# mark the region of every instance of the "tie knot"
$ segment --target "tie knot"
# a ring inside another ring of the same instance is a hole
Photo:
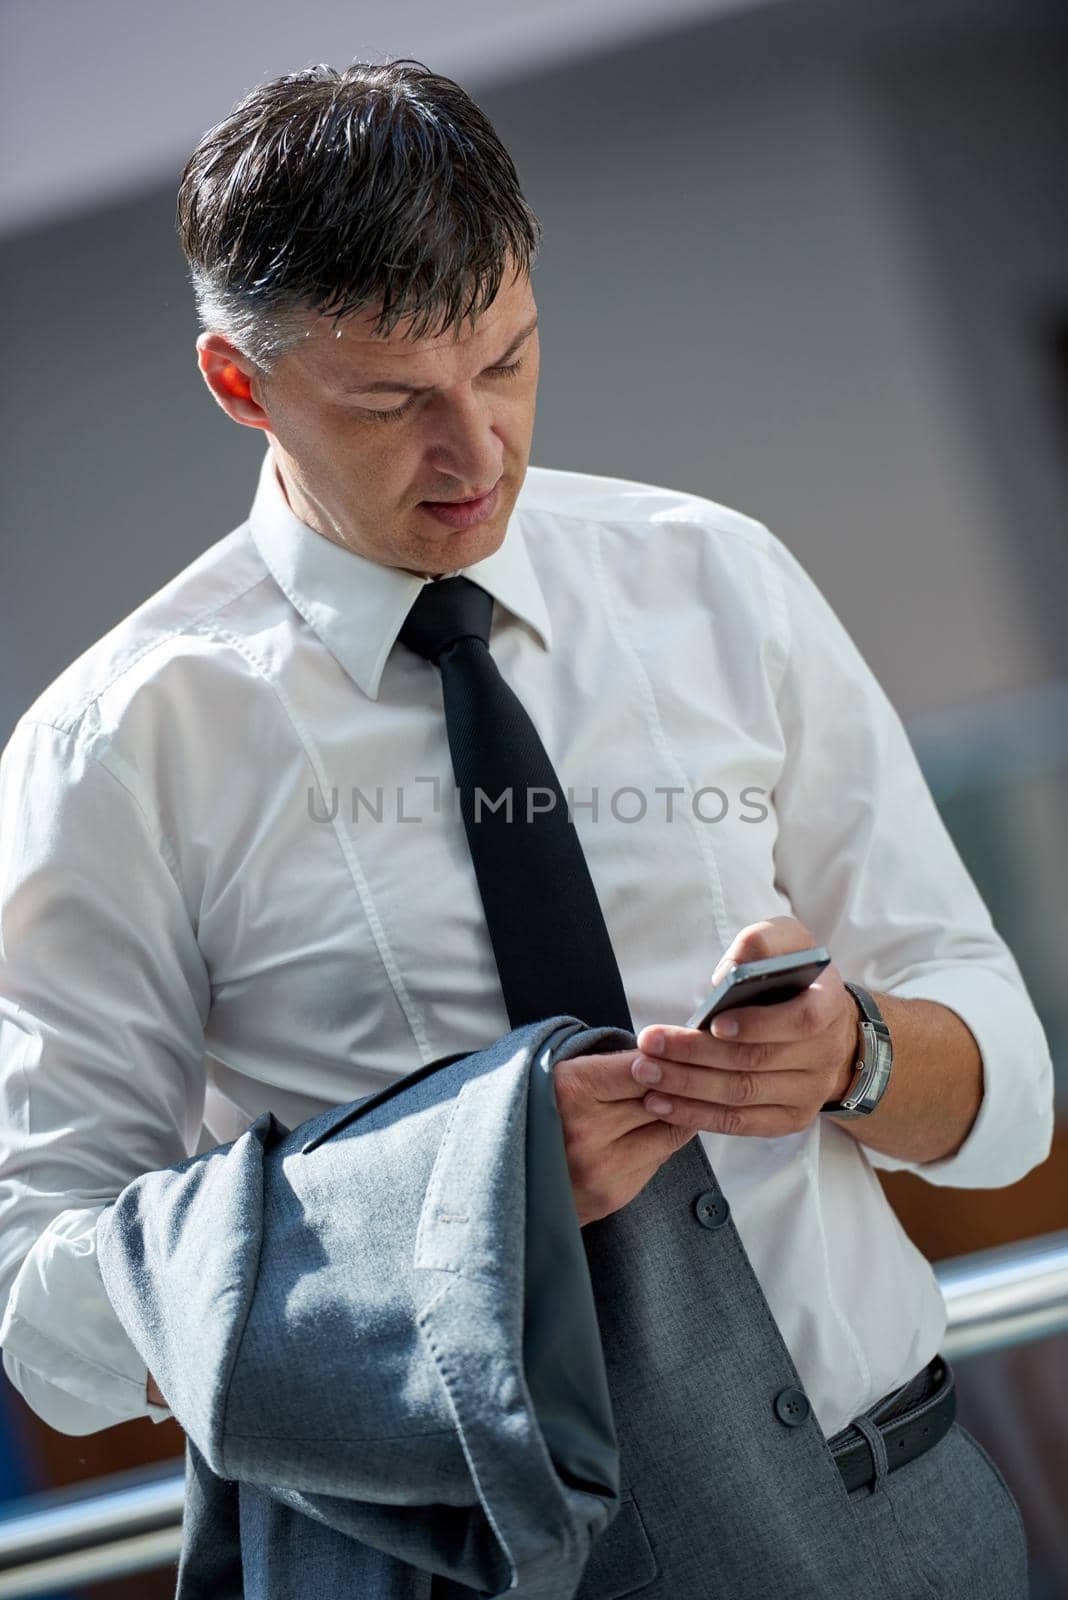
[[[399,640],[424,658],[436,663],[445,649],[459,639],[473,636],[488,645],[493,608],[493,597],[475,582],[461,575],[424,584],[398,634]]]

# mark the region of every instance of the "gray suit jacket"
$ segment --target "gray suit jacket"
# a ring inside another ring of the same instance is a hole
[[[552,1080],[557,1059],[634,1046],[632,1034],[559,1016],[515,1029],[482,1051],[423,1067],[386,1088],[287,1130],[268,1111],[237,1140],[130,1182],[98,1226],[104,1287],[187,1436],[187,1498],[177,1597],[357,1595],[366,1600],[438,1600],[463,1591],[565,1600],[578,1588],[592,1545],[619,1510],[619,1457],[592,1288],[570,1184]]]

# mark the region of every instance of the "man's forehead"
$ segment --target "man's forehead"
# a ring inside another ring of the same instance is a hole
[[[338,319],[321,316],[320,321],[326,325],[320,332],[320,337],[326,340],[332,339],[360,352],[374,355],[380,353],[391,359],[397,355],[410,359],[463,347],[473,343],[504,320],[499,305],[495,302],[473,321],[469,317],[461,325],[421,333],[416,339],[411,336],[412,318],[404,318],[388,333],[377,333],[373,330],[378,310],[363,311]]]
[[[475,318],[468,317],[458,326],[443,328],[439,325],[415,338],[410,337],[416,321],[414,315],[402,317],[388,334],[376,333],[374,328],[381,309],[381,304],[338,318],[318,312],[308,313],[304,336],[310,345],[320,346],[330,342],[360,355],[392,362],[397,357],[406,362],[494,339],[500,331],[512,332],[518,326],[518,317],[525,323],[534,318],[535,309],[527,278],[511,286],[503,285],[489,305]]]
[[[415,340],[405,337],[403,321],[387,336],[372,333],[376,313],[369,311],[335,319],[317,312],[294,354],[297,367],[306,367],[339,394],[396,393],[422,391],[488,367],[510,361],[533,331],[537,321],[537,309],[529,293],[506,304],[499,295],[473,323],[467,318],[459,329],[447,329]]]

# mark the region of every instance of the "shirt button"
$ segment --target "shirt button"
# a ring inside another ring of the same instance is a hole
[[[701,1192],[694,1203],[694,1208],[697,1219],[703,1227],[714,1230],[723,1226],[730,1214],[730,1206],[725,1196],[721,1193],[714,1191]]]
[[[803,1391],[795,1388],[786,1388],[775,1397],[774,1408],[779,1420],[788,1426],[793,1427],[802,1424],[810,1414],[810,1403]]]

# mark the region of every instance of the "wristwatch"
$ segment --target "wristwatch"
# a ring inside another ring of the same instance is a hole
[[[893,1049],[889,1029],[871,993],[856,983],[844,980],[844,986],[852,995],[860,1011],[859,1025],[864,1044],[863,1056],[857,1060],[855,1077],[845,1096],[839,1100],[826,1102],[821,1108],[821,1112],[829,1113],[840,1119],[869,1115],[880,1102],[889,1083],[893,1059]]]

